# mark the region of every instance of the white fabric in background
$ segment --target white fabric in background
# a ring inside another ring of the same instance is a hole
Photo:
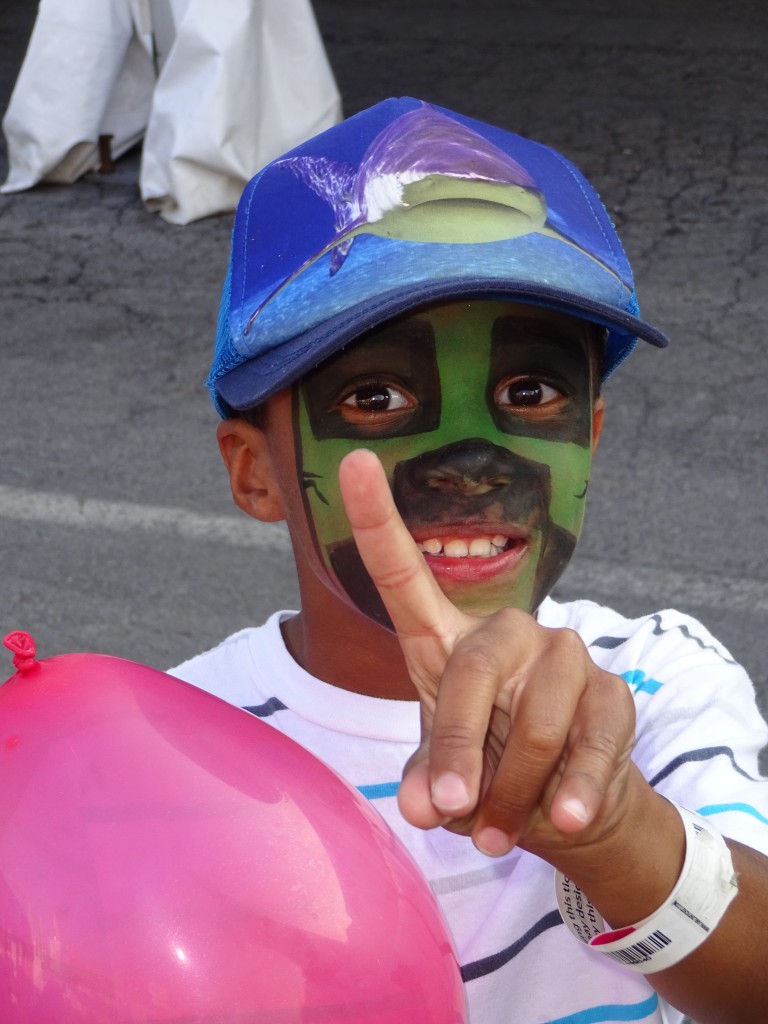
[[[8,146],[9,173],[1,192],[17,192],[31,187],[42,180],[68,184],[100,164],[98,136],[112,134],[112,154],[117,157],[140,140],[146,126],[155,82],[148,0],[40,0],[37,18],[3,124]]]
[[[140,180],[141,193],[150,208],[158,209],[167,220],[181,224],[212,213],[233,209],[247,181],[269,161],[340,120],[341,108],[338,91],[325,53],[309,0],[230,0],[224,5],[207,0],[173,0],[176,36],[157,83],[146,134]]]
[[[8,146],[9,174],[0,191],[18,192],[43,181],[70,183],[101,164],[98,136],[111,135],[111,155],[120,156],[145,135],[139,184],[143,200],[170,222],[180,224],[234,208],[245,184],[265,163],[341,119],[340,98],[309,0],[41,0],[29,46],[3,124]]]

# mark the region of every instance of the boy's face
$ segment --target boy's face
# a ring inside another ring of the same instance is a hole
[[[412,313],[379,328],[323,363],[294,386],[292,405],[294,442],[305,513],[322,573],[366,615],[388,626],[388,617],[358,555],[340,496],[337,471],[341,458],[353,448],[370,447],[382,461],[400,513],[443,591],[460,609],[483,616],[508,605],[534,612],[569,561],[581,529],[596,432],[595,395],[588,324],[565,315],[507,302],[477,300],[445,303]]]

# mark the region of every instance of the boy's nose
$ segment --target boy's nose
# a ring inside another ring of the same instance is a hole
[[[409,528],[414,529],[426,524],[446,523],[454,527],[463,522],[487,520],[496,526],[501,523],[514,523],[535,529],[545,518],[551,495],[549,467],[518,455],[485,439],[462,439],[396,465],[393,478],[393,493],[396,506]]]
[[[413,459],[397,467],[396,475],[407,476],[407,488],[431,492],[448,492],[471,496],[484,495],[509,485],[519,474],[519,460],[507,450],[482,439],[467,439],[446,446]]]

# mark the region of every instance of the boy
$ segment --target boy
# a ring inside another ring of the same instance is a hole
[[[604,420],[601,382],[641,339],[663,347],[665,336],[639,318],[629,265],[596,194],[573,166],[545,147],[413,99],[378,104],[269,165],[246,189],[237,215],[210,388],[222,420],[218,437],[237,505],[259,520],[288,522],[298,572],[302,611],[281,613],[176,669],[174,673],[268,719],[335,768],[373,801],[415,857],[436,892],[454,934],[473,1024],[611,1021],[764,1021],[768,1002],[763,921],[768,904],[768,801],[755,759],[767,736],[747,677],[701,625],[670,610],[633,621],[586,601],[560,606],[547,596],[567,563],[580,532],[591,462]]]

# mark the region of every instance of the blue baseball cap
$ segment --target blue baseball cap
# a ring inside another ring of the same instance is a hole
[[[548,307],[606,327],[605,376],[643,339],[661,348],[669,344],[664,334],[640,318],[629,262],[599,197],[576,167],[553,149],[501,129],[412,98],[388,99],[342,122],[266,166],[247,186],[236,211],[229,268],[223,291],[214,361],[207,383],[218,411],[224,418],[254,406],[296,380],[346,344],[385,321],[424,304],[459,297],[503,298]]]

